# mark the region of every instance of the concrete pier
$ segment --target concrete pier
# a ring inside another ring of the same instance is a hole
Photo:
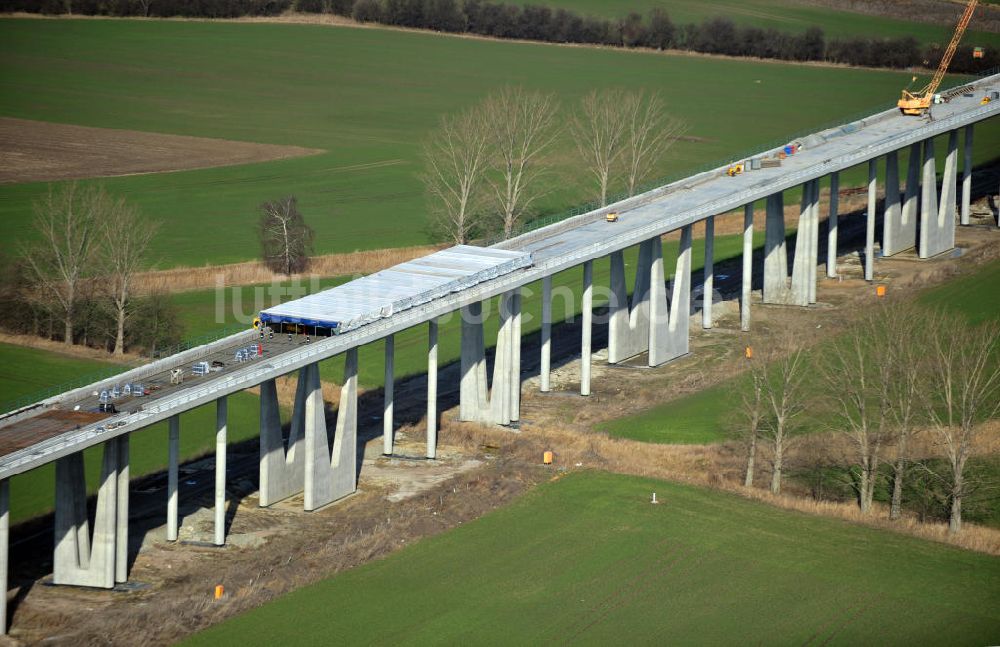
[[[393,454],[394,434],[394,335],[391,334],[385,337],[384,382],[383,441],[383,455],[389,455]]]
[[[712,316],[714,281],[714,215],[705,219],[704,266],[702,300],[702,329],[711,329],[713,325]]]
[[[750,319],[751,315],[750,306],[752,287],[753,259],[753,227],[754,203],[744,205],[744,219],[742,261],[741,292],[740,306],[741,318],[741,330],[745,332],[750,330]]]
[[[226,465],[228,414],[227,397],[217,399],[216,432],[215,476],[214,529],[214,545],[221,546],[225,544],[226,485]]]
[[[915,247],[916,238],[916,224],[920,194],[921,146],[917,144],[910,148],[910,159],[908,165],[905,190],[901,192],[899,187],[898,152],[887,154],[886,187],[886,202],[885,206],[882,248],[882,256],[891,256]]]
[[[550,392],[551,352],[552,312],[552,276],[543,277],[542,300],[541,344],[540,369],[540,392]]]
[[[817,300],[817,282],[819,242],[820,200],[820,180],[816,179],[809,183],[811,188],[810,208],[811,212],[810,223],[811,230],[809,239],[810,249],[810,265],[808,269],[808,302],[813,305]]]
[[[783,193],[776,193],[767,197],[766,204],[763,298],[763,303],[784,303],[787,298],[788,286],[787,253],[785,235]]]
[[[818,211],[816,205],[818,190],[818,180],[813,180],[802,185],[802,194],[791,278],[791,288],[787,292],[783,302],[801,306],[808,306],[815,291],[817,260],[815,256],[818,249]]]
[[[9,532],[10,518],[9,511],[10,507],[9,486],[9,480],[4,479],[0,481],[0,592],[2,596],[0,600],[0,636],[7,634],[7,599],[9,564]]]
[[[426,457],[430,459],[436,458],[437,433],[437,393],[438,351],[438,319],[433,319],[428,322],[428,363],[427,386],[427,414]]]
[[[56,459],[56,490],[54,532],[53,580],[54,584],[113,588],[115,583],[118,533],[117,520],[119,469],[119,443],[117,438],[104,442],[100,481],[97,496],[97,503],[92,536],[87,510],[87,494],[83,451]]]
[[[174,415],[168,421],[168,471],[166,540],[171,541],[176,541],[178,537],[178,503],[179,495],[178,491],[179,449],[179,415]]]
[[[942,247],[941,252],[949,251],[954,248],[956,222],[958,215],[957,205],[960,198],[958,194],[958,151],[959,133],[957,129],[949,132],[948,145],[942,179],[940,201],[937,220],[938,231],[937,238],[938,242]]]
[[[973,151],[974,127],[971,124],[965,127],[962,184],[961,211],[961,225],[970,225],[970,212],[972,185]]]
[[[827,254],[826,271],[828,278],[837,278],[838,274],[837,263],[838,241],[839,197],[839,172],[833,172],[830,176],[830,186],[828,228]]]
[[[120,584],[128,581],[128,529],[130,462],[129,434],[124,434],[116,439],[118,445],[117,496],[116,525],[116,533],[115,582]]]
[[[507,372],[509,383],[508,403],[510,423],[516,424],[520,417],[520,383],[522,324],[521,288],[517,288],[509,293],[510,322],[511,320],[509,364]]]
[[[687,354],[689,350],[689,324],[691,316],[690,309],[692,226],[688,225],[681,229],[677,258],[670,300],[668,308],[662,252],[662,245],[659,237],[653,238],[656,242],[651,247],[650,280],[650,317],[648,355],[648,365],[654,367]]]
[[[580,396],[589,396],[591,392],[591,373],[592,351],[591,343],[592,335],[592,306],[593,284],[593,261],[586,261],[583,265],[583,289],[581,303],[581,357],[580,380]]]
[[[876,218],[877,192],[877,159],[871,159],[868,164],[868,198],[866,224],[866,234],[864,270],[865,281],[874,281],[874,249]]]
[[[945,248],[940,239],[941,235],[937,220],[938,212],[936,165],[934,145],[934,139],[930,138],[924,141],[920,209],[920,228],[918,254],[919,258],[929,258],[943,252]]]
[[[894,151],[886,154],[885,191],[885,199],[883,215],[882,256],[891,256],[906,248],[906,241],[903,235],[903,206],[899,183],[899,172],[898,153]]]
[[[509,425],[519,419],[520,389],[521,296],[519,287],[500,296],[500,324],[497,339],[492,386],[492,390],[488,389],[483,324],[482,302],[476,302],[462,307],[462,334],[459,420],[473,421],[489,424]]]
[[[266,507],[301,492],[304,486],[304,450],[303,446],[304,412],[306,393],[303,368],[299,373],[293,408],[293,414],[287,445],[283,437],[275,380],[267,380],[260,385],[260,411],[259,506]]]
[[[922,157],[922,147],[920,143],[912,144],[909,150],[909,157],[904,195],[902,200],[901,219],[899,226],[895,228],[893,246],[895,251],[904,251],[916,247],[917,241],[917,222],[920,216],[920,203],[922,191],[921,180],[923,162]]]
[[[305,386],[304,428],[305,452],[304,479],[304,509],[310,512],[355,492],[357,483],[356,460],[357,434],[357,389],[358,349],[353,347],[344,354],[344,375],[332,448],[328,439],[326,415],[318,364],[314,363],[304,367],[301,377]]]
[[[608,343],[608,362],[614,364],[621,362],[648,350],[649,337],[650,267],[653,245],[661,245],[659,237],[645,241],[640,244],[631,301],[627,292],[624,253],[620,251],[610,254],[610,303]]]
[[[460,402],[459,419],[465,421],[478,421],[482,419],[484,406],[489,400],[483,324],[482,302],[475,302],[461,308],[461,357]]]

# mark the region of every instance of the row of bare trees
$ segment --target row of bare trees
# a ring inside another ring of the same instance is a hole
[[[426,173],[422,176],[428,193],[433,229],[459,245],[478,235],[499,230],[505,239],[513,235],[536,203],[550,188],[543,180],[552,163],[546,158],[563,130],[557,122],[559,107],[554,95],[507,86],[464,112],[443,117],[439,127],[425,146]],[[596,192],[602,206],[606,204],[610,185],[621,180],[630,196],[657,165],[670,145],[683,132],[683,123],[667,114],[661,98],[641,92],[606,90],[586,94],[576,115],[570,121],[569,130],[583,164],[596,181]]]
[[[609,187],[615,179],[622,178],[629,196],[634,195],[641,182],[657,164],[668,148],[685,130],[684,123],[666,113],[663,101],[656,95],[646,95],[643,91],[627,92],[606,90],[591,92],[583,98],[579,112],[571,123],[571,133],[580,155],[597,184],[600,206],[606,206]]]
[[[545,191],[538,180],[546,168],[542,157],[558,134],[555,119],[558,106],[554,95],[531,91],[518,87],[507,87],[489,96],[479,104],[457,115],[443,117],[439,129],[425,146],[426,171],[423,177],[429,196],[433,227],[458,244],[466,243],[475,233],[484,233],[498,223],[505,237],[509,237],[530,207]]]
[[[770,492],[780,493],[788,447],[806,431],[828,431],[831,444],[845,438],[852,485],[862,514],[871,514],[877,485],[891,480],[890,519],[898,519],[902,516],[904,483],[915,468],[943,485],[949,513],[949,531],[961,531],[963,499],[977,486],[967,478],[967,465],[986,422],[1000,414],[1000,322],[994,321],[973,326],[960,316],[899,303],[877,307],[846,335],[816,352],[822,357],[810,358],[791,341],[779,352],[758,354],[750,362],[749,379],[744,390],[738,432],[746,451],[745,486],[752,486],[762,444],[771,460]],[[916,438],[933,448],[932,455],[912,456]]]
[[[145,262],[149,245],[159,226],[143,217],[135,207],[120,197],[114,197],[102,187],[69,183],[57,189],[52,188],[33,205],[35,238],[21,246],[21,265],[27,285],[21,286],[28,301],[40,307],[57,312],[64,325],[64,343],[72,346],[78,317],[85,301],[94,296],[112,315],[115,327],[113,351],[117,356],[125,353],[126,326],[135,309],[134,279]]]

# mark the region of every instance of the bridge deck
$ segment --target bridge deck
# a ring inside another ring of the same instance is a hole
[[[805,149],[785,159],[780,168],[760,169],[729,178],[718,170],[685,179],[609,207],[620,212],[620,222],[605,223],[603,208],[500,243],[496,248],[532,253],[533,267],[520,269],[328,339],[315,339],[307,345],[303,338],[266,340],[264,357],[245,364],[233,364],[234,350],[255,340],[248,335],[217,342],[197,350],[195,359],[189,353],[158,362],[152,375],[142,376],[145,383],[162,385],[159,390],[142,399],[142,410],[125,411],[105,421],[78,427],[68,420],[60,433],[59,414],[40,424],[36,419],[50,411],[91,410],[98,405],[92,389],[79,389],[0,419],[0,478],[5,478],[216,399],[396,332],[422,323],[475,301],[485,299],[564,269],[748,203],[934,136],[1000,114],[1000,101],[979,105],[984,90],[1000,88],[1000,75],[976,81],[974,97],[958,95],[948,104],[934,106],[934,120],[902,116],[890,110],[855,124],[857,129],[823,131],[827,138],[804,137]],[[226,361],[225,370],[176,385],[168,384],[171,367],[189,367],[194,360]],[[110,429],[108,422],[126,421],[126,426]],[[34,435],[35,443],[23,446]]]

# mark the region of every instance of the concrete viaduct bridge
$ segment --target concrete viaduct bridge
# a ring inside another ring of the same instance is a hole
[[[55,461],[56,465],[54,583],[109,588],[128,579],[129,436],[161,420],[169,420],[168,450],[167,537],[177,540],[179,414],[208,403],[217,403],[214,543],[225,544],[227,395],[260,386],[260,506],[303,492],[305,511],[315,510],[356,490],[357,392],[358,347],[385,339],[386,361],[384,453],[392,453],[394,333],[420,325],[428,326],[427,458],[434,458],[436,445],[438,318],[457,311],[462,312],[460,419],[507,426],[519,419],[521,287],[541,279],[543,286],[540,374],[541,391],[549,390],[552,313],[552,274],[582,265],[581,396],[590,394],[593,260],[610,256],[611,270],[608,361],[614,364],[645,352],[652,367],[688,353],[691,288],[692,225],[706,222],[704,294],[712,294],[714,215],[744,208],[741,326],[749,331],[754,206],[765,203],[764,302],[804,306],[815,303],[818,268],[820,182],[827,176],[831,185],[826,274],[836,277],[838,172],[867,162],[869,174],[864,276],[873,279],[879,159],[884,158],[883,256],[915,248],[922,259],[936,256],[953,248],[956,221],[968,224],[974,124],[1000,114],[1000,100],[981,102],[1000,88],[999,74],[945,94],[951,100],[933,107],[933,119],[902,116],[894,109],[800,139],[803,148],[774,167],[756,169],[728,178],[725,167],[709,171],[486,248],[456,247],[264,312],[274,323],[337,316],[340,334],[286,341],[284,334],[264,341],[262,357],[234,364],[234,353],[260,341],[255,331],[240,333],[0,416],[0,590],[7,593],[10,477]],[[344,354],[345,372],[332,444],[329,439],[317,362]],[[163,388],[121,406],[123,412],[110,416],[83,413],[97,407],[97,392],[137,381]],[[488,386],[482,303],[499,295],[501,309],[491,390]],[[83,449],[104,446],[95,520],[88,522]],[[299,372],[289,440],[283,440],[274,379]],[[783,191],[801,186],[803,195],[790,274],[783,217]],[[668,294],[660,236],[680,230],[680,244],[673,282]],[[171,385],[171,371],[216,359],[226,359],[226,369]],[[638,266],[631,303],[627,295],[623,250],[639,246]],[[938,184],[933,137],[948,134],[943,180]],[[910,151],[903,190],[898,153]],[[712,326],[711,298],[703,306],[703,326]],[[958,181],[960,135],[965,147],[962,180]],[[6,631],[6,604],[0,606],[0,630]],[[621,214],[616,224],[604,220],[609,210]],[[778,149],[760,153],[773,158]]]

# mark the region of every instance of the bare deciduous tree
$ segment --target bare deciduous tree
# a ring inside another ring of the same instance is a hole
[[[488,178],[493,188],[505,238],[510,236],[532,203],[545,193],[537,182],[544,169],[539,158],[558,134],[554,121],[557,105],[554,95],[528,91],[518,87],[506,87],[488,98],[483,105],[483,115],[493,159],[493,174]]]
[[[646,96],[642,91],[623,95],[622,103],[625,114],[625,131],[623,143],[624,150],[623,157],[628,194],[632,196],[641,182],[651,171],[669,148],[687,128],[684,122],[666,113],[661,99],[655,95]]]
[[[924,353],[926,346],[926,328],[923,324],[925,312],[920,312],[911,304],[895,304],[884,311],[883,327],[890,333],[881,337],[885,341],[884,360],[890,366],[890,377],[881,386],[891,420],[891,433],[894,440],[896,453],[893,465],[893,485],[889,517],[894,520],[901,517],[903,488],[909,464],[910,444],[919,429],[920,414],[919,403],[922,375],[925,368]]]
[[[602,207],[606,205],[609,185],[623,155],[623,143],[625,137],[628,115],[628,105],[623,99],[623,92],[608,90],[599,91],[595,90],[587,94],[581,102],[580,113],[571,122],[572,135],[579,152],[597,181],[599,201]]]
[[[886,355],[890,337],[896,334],[887,324],[883,306],[868,315],[830,349],[828,361],[823,365],[823,374],[831,399],[834,404],[832,413],[835,428],[846,436],[854,448],[854,462],[857,472],[852,484],[857,491],[860,510],[866,515],[870,512],[884,450],[889,438],[889,393],[885,387],[894,377],[891,363]]]
[[[133,312],[132,283],[142,264],[149,244],[158,229],[158,223],[151,223],[142,218],[135,207],[125,202],[123,198],[109,201],[107,210],[100,223],[100,251],[101,273],[106,276],[106,281],[102,281],[110,298],[116,323],[116,334],[113,354],[124,355],[126,321]]]
[[[92,267],[98,245],[98,227],[103,214],[109,207],[111,200],[102,188],[83,188],[72,182],[57,190],[50,187],[47,195],[34,204],[34,225],[41,239],[35,244],[25,246],[22,251],[30,277],[41,297],[51,302],[60,311],[65,325],[64,343],[72,346],[76,308],[86,275]]]
[[[488,159],[488,137],[480,109],[472,109],[455,116],[442,118],[440,127],[431,141],[425,145],[424,152],[427,168],[423,179],[431,201],[432,224],[458,244],[466,243],[471,232],[476,226],[483,197],[480,192]]]
[[[942,448],[950,473],[946,478],[949,484],[950,511],[949,532],[954,533],[960,532],[962,523],[962,501],[970,489],[965,479],[966,464],[984,420],[996,416],[1000,411],[1000,322],[993,321],[974,327],[958,316],[935,314],[929,324],[928,344],[929,366],[927,388],[930,396],[925,401],[931,430],[936,436]]]
[[[288,275],[304,271],[308,265],[309,255],[312,251],[314,232],[305,222],[297,207],[297,200],[293,195],[276,200],[264,202],[260,207],[259,236],[265,263],[272,271]]]
[[[797,419],[805,408],[803,388],[805,372],[802,349],[796,348],[789,353],[770,362],[763,357],[752,359],[751,368],[754,379],[758,380],[762,388],[762,394],[767,410],[767,424],[761,425],[760,436],[769,442],[772,453],[772,475],[770,487],[771,494],[779,494],[783,475],[785,453],[799,429]]]
[[[752,487],[755,474],[757,448],[762,426],[766,424],[767,404],[764,398],[764,386],[760,371],[750,370],[749,380],[745,385],[741,394],[741,405],[736,423],[736,436],[745,449],[746,455],[744,482],[744,487]]]

